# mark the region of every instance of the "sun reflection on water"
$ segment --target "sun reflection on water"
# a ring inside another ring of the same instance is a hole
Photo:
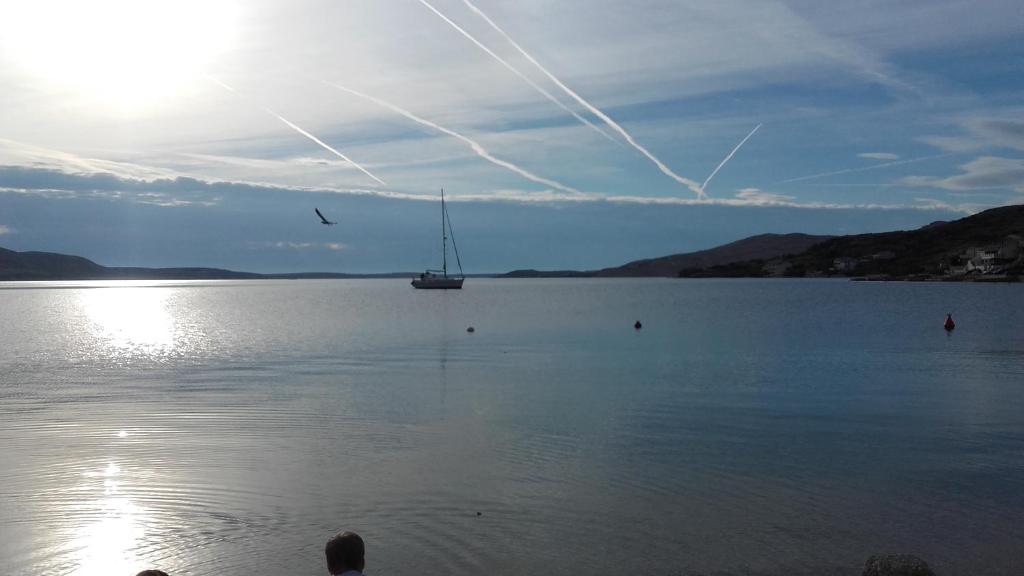
[[[84,473],[88,483],[85,488],[91,491],[98,487],[93,479],[102,479],[102,497],[84,504],[89,520],[82,526],[75,529],[69,544],[72,553],[74,569],[69,573],[76,576],[93,576],[134,573],[140,564],[137,550],[145,534],[145,527],[148,523],[145,511],[136,505],[122,492],[120,477],[123,470],[115,463],[111,462],[103,470]]]
[[[162,288],[142,287],[114,287],[82,291],[81,296],[82,307],[92,327],[93,334],[104,340],[109,350],[120,356],[144,355],[149,356],[165,355],[175,351],[179,334],[175,320],[169,309],[170,290]]]

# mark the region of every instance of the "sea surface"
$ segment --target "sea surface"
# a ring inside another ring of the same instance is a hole
[[[404,280],[0,283],[0,575],[126,575],[157,566],[174,575],[324,575],[323,544],[339,529],[357,530],[367,543],[368,575],[473,574],[859,574],[869,555],[885,552],[917,553],[943,576],[1024,574],[1024,286],[788,280],[565,279],[499,280],[470,278],[462,291],[416,291]],[[951,335],[941,328],[947,311],[959,324]]]

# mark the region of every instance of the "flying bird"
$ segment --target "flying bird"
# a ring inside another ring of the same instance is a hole
[[[315,213],[321,219],[321,224],[330,226],[337,224],[337,222],[329,221],[325,218],[323,214],[320,212],[318,208],[314,208]]]

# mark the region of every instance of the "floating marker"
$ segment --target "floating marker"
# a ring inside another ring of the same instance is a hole
[[[946,331],[950,331],[954,330],[956,325],[951,316],[951,314],[947,314],[943,326]]]
[[[468,327],[466,331],[469,333],[471,333],[475,332],[475,328],[471,326],[469,327]]]
[[[642,323],[638,320],[637,320],[634,325],[634,327],[636,330],[640,330],[642,327]]]

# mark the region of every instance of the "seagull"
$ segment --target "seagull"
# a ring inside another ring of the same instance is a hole
[[[319,210],[318,208],[314,208],[314,210],[317,215],[320,219],[322,224],[324,225],[328,225],[328,226],[337,224],[337,222],[328,221]]]

